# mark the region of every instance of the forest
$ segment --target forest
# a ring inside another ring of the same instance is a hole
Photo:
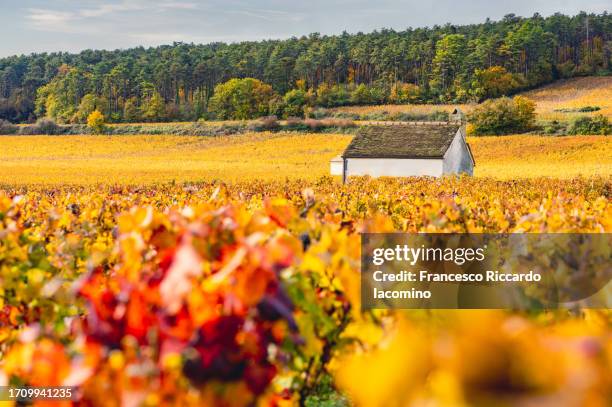
[[[609,75],[612,69],[612,16],[606,12],[602,14],[583,13],[573,16],[557,14],[544,18],[538,14],[525,18],[511,14],[498,21],[488,20],[480,24],[458,26],[450,24],[425,28],[409,28],[403,31],[384,29],[370,33],[331,35],[312,34],[296,38],[235,43],[212,43],[203,45],[180,43],[149,48],[141,47],[114,51],[86,50],[76,54],[59,52],[14,56],[0,59],[0,118],[13,122],[32,122],[41,117],[48,117],[62,123],[82,123],[93,110],[100,110],[109,122],[172,121],[223,118],[223,95],[214,98],[215,91],[230,93],[225,83],[237,78],[255,78],[241,85],[246,86],[259,104],[245,115],[279,114],[286,117],[303,115],[305,106],[333,106],[387,103],[428,103],[471,102],[511,94],[562,78],[589,75]]]

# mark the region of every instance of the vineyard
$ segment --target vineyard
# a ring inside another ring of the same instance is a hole
[[[264,133],[216,137],[164,136],[0,136],[0,314],[0,385],[75,386],[77,400],[88,405],[340,406],[489,405],[561,405],[571,398],[577,405],[604,406],[611,397],[612,315],[606,310],[571,309],[524,312],[496,311],[360,311],[360,232],[611,232],[612,140],[601,136],[542,137],[534,136],[470,137],[476,163],[476,177],[433,179],[355,179],[345,186],[328,175],[330,158],[342,152],[351,135]]]
[[[610,400],[612,351],[609,311],[573,309],[522,314],[498,311],[464,311],[360,312],[359,281],[359,233],[364,231],[455,232],[612,232],[612,209],[609,177],[504,181],[488,178],[379,180],[357,179],[345,187],[328,177],[312,181],[245,181],[228,184],[213,182],[150,186],[6,187],[0,193],[0,384],[61,385],[77,386],[79,399],[93,405],[310,405],[490,405],[494,402],[558,405],[569,397],[579,405],[604,406]]]
[[[276,133],[252,133],[243,135],[215,137],[169,136],[0,136],[0,148],[2,155],[0,162],[0,184],[21,185],[90,185],[99,183],[134,184],[152,184],[172,182],[192,182],[219,179],[230,181],[304,179],[312,181],[329,174],[329,160],[342,152],[351,139],[351,135]],[[612,175],[612,138],[596,136],[544,137],[524,136],[505,136],[501,137],[473,137],[468,139],[476,158],[475,176],[480,177],[494,177],[500,179],[545,177],[567,178],[597,174],[604,176]]]
[[[608,117],[612,117],[612,78],[608,77],[588,77],[584,78],[575,78],[561,81],[524,93],[525,96],[535,101],[538,115],[543,119],[550,120],[567,120],[575,117],[579,115],[589,115],[602,114]],[[579,110],[586,107],[600,108],[591,112]]]
[[[612,17],[605,1],[567,2],[525,2],[514,12],[503,2],[440,4],[433,2],[300,2],[123,0],[73,2],[52,1],[2,2],[0,54],[0,407],[612,407]]]

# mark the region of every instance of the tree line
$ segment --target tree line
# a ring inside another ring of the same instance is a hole
[[[589,14],[583,12],[574,16],[556,14],[545,18],[537,14],[527,19],[511,14],[498,21],[487,20],[483,23],[463,26],[447,25],[398,31],[386,29],[365,34],[320,35],[316,33],[298,38],[227,44],[215,43],[201,45],[181,43],[149,48],[141,47],[116,51],[88,50],[75,54],[58,52],[15,56],[0,59],[0,118],[15,122],[32,121],[39,117],[49,117],[61,122],[84,122],[91,111],[100,110],[109,121],[161,121],[224,117],[223,103],[211,99],[219,85],[234,79],[254,78],[258,82],[250,82],[244,86],[257,89],[253,97],[259,105],[239,108],[247,115],[272,114],[299,116],[310,106],[330,107],[351,104],[401,103],[432,103],[477,101],[509,94],[558,79],[583,75],[610,74],[612,65],[612,17],[609,13]],[[257,94],[264,91],[263,99]]]

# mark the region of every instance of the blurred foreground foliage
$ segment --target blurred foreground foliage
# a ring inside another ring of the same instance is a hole
[[[360,311],[359,278],[360,232],[611,232],[610,178],[542,179],[514,181],[462,178],[385,180],[355,179],[344,187],[329,177],[316,181],[217,183],[148,186],[46,187],[3,188],[0,193],[0,385],[75,385],[81,402],[91,405],[200,405],[239,406],[321,405],[400,406],[432,404],[446,406],[479,405],[559,405],[572,401],[577,405],[604,406],[611,399],[611,312],[579,309],[518,313],[499,311]]]

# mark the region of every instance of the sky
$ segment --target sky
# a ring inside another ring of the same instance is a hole
[[[530,16],[537,12],[544,16],[559,12],[566,14],[575,14],[582,10],[597,13],[612,11],[612,0],[428,0],[303,0],[299,1],[279,0],[252,0],[248,1],[226,0],[195,1],[189,0],[111,0],[105,1],[83,0],[0,0],[0,57],[35,52],[63,51],[76,52],[86,49],[111,49],[170,44],[175,41],[202,43],[287,38],[317,32],[324,34],[367,32],[382,28],[402,29],[448,23],[457,24],[480,23],[488,17],[497,20],[510,13],[522,16]]]

